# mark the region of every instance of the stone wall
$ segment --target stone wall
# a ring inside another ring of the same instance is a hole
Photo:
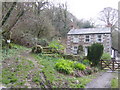
[[[67,49],[66,50],[67,54],[73,54],[72,50],[73,52],[73,48],[74,46],[79,47],[77,46],[82,45],[85,50],[85,47],[90,46],[94,43],[96,42],[101,43],[103,44],[104,48],[104,52],[107,52],[111,54],[111,34],[100,34],[98,35],[102,35],[102,42],[98,42],[97,39],[97,35],[99,34],[89,34],[90,38],[90,41],[88,42],[85,41],[86,35],[68,35],[67,38]],[[78,42],[75,43],[74,41],[73,43],[74,37],[78,37]]]

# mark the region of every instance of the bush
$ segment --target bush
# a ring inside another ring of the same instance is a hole
[[[87,59],[85,59],[81,62],[85,65],[90,65],[92,63]]]
[[[100,58],[103,60],[111,60],[111,55],[108,53],[103,53],[102,57]]]
[[[96,43],[92,44],[92,45],[88,47],[88,53],[87,58],[92,62],[92,66],[94,66],[98,65],[99,62],[103,53],[103,49],[104,49],[103,45],[98,43]]]
[[[92,74],[92,69],[87,68],[85,71],[85,73],[86,71],[88,75]]]
[[[54,53],[63,54],[64,52],[64,47],[60,42],[56,41],[52,41],[52,43],[51,41],[48,47],[50,48],[50,52]]]
[[[40,45],[37,45],[33,47],[32,50],[33,53],[42,53],[43,49]]]
[[[72,66],[73,62],[72,61],[64,60],[59,61],[61,62],[56,63],[55,67],[57,71],[62,72],[66,74],[69,74],[73,72],[73,70]]]
[[[79,54],[83,54],[83,47],[84,46],[80,45],[78,47],[77,53]]]
[[[75,69],[81,70],[85,70],[86,68],[86,66],[80,63],[76,63],[74,66]]]
[[[45,39],[38,39],[37,44],[42,46],[45,47],[49,45],[49,42]]]
[[[75,62],[77,61],[72,61],[66,60],[62,59],[64,60],[58,60],[60,61],[55,64],[55,69],[60,72],[67,74],[69,74],[73,73],[74,69],[81,70],[85,70],[86,66],[80,63]]]
[[[57,41],[52,41],[51,43],[50,41],[49,47],[59,50],[64,50],[64,46],[60,43]]]

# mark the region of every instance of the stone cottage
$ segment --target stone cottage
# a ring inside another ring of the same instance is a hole
[[[93,28],[77,29],[71,29],[67,34],[67,44],[66,53],[69,54],[77,54],[77,50],[79,45],[82,45],[83,47],[84,53],[86,57],[87,53],[87,49],[88,49],[87,47],[92,45],[90,44],[97,43],[95,42],[103,44],[104,48],[104,52],[110,53],[112,56],[111,41],[111,29],[109,27],[105,27],[103,28]]]

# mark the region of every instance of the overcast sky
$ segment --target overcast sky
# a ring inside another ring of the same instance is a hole
[[[117,9],[118,9],[118,3],[120,0],[52,0],[55,2],[63,2],[61,3],[67,2],[68,8],[69,11],[79,19],[91,19],[89,18],[95,19],[99,16],[99,12],[103,10],[103,8],[107,7],[111,7]]]

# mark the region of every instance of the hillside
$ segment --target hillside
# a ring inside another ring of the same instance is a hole
[[[80,77],[77,77],[73,75],[67,75],[59,72],[55,70],[55,63],[61,58],[56,55],[53,57],[48,56],[39,54],[36,54],[30,53],[31,49],[29,48],[25,48],[25,47],[13,44],[12,45],[12,49],[9,49],[7,53],[7,56],[3,50],[3,58],[2,65],[3,63],[2,70],[2,80],[3,86],[8,87],[24,88],[28,87],[35,88],[78,88],[85,87],[85,85],[93,79],[98,74],[93,75],[89,75]]]
[[[92,20],[78,19],[70,12],[68,8],[67,3],[60,3],[56,4],[50,0],[35,0],[35,2],[2,2],[2,13],[1,26],[2,30],[0,30],[1,35],[0,40],[0,55],[1,61],[0,65],[2,69],[1,68],[0,75],[1,73],[0,82],[0,86],[1,84],[0,90],[2,87],[9,88],[86,88],[86,85],[89,85],[90,82],[94,82],[89,86],[93,86],[95,80],[99,85],[99,87],[101,82],[102,86],[107,85],[111,86],[110,82],[112,81],[112,87],[117,87],[119,86],[114,84],[117,83],[117,78],[113,79],[113,74],[108,74],[108,73],[104,75],[105,70],[101,70],[102,64],[99,60],[110,60],[111,56],[107,53],[103,53],[103,44],[96,43],[90,46],[89,47],[87,56],[84,55],[84,47],[88,47],[86,45],[78,45],[77,49],[77,42],[72,47],[67,40],[67,35],[68,31],[72,28],[92,28],[96,27],[94,22]],[[115,31],[116,32],[112,32],[112,46],[117,50],[119,46],[118,44],[118,37],[119,33]],[[68,46],[72,49],[77,50],[77,55],[69,54],[65,53]],[[105,61],[106,65],[103,69],[110,69],[108,66],[112,64],[107,65],[109,61]],[[102,75],[106,77],[109,75],[108,79],[102,77],[100,73],[104,73]],[[73,36],[72,35],[73,40],[75,39],[79,41],[83,41],[77,39]],[[105,80],[103,84],[101,78]],[[91,41],[89,38],[85,40]],[[99,41],[102,41],[101,37]],[[111,65],[114,66],[116,65]]]

